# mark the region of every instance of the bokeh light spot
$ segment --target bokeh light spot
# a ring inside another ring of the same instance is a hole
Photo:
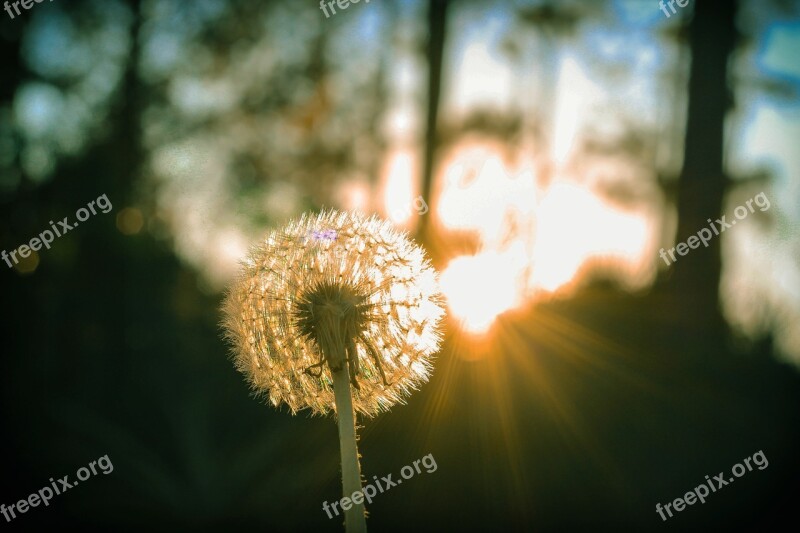
[[[127,207],[123,209],[117,214],[116,221],[116,225],[119,231],[125,235],[134,235],[140,232],[144,223],[143,215],[139,209]]]

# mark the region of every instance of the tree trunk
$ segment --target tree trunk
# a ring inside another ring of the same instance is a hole
[[[676,242],[683,242],[703,228],[709,228],[708,218],[714,221],[722,215],[724,197],[730,183],[723,166],[724,132],[724,119],[733,102],[728,73],[728,61],[735,47],[738,36],[735,26],[736,2],[713,3],[696,1],[690,29],[691,62],[688,92],[688,108],[683,167],[678,185],[678,224]],[[721,238],[714,237],[707,248],[698,248],[681,257],[677,255],[672,280],[673,288],[696,326],[702,328],[723,325],[719,304],[719,291],[721,268]]]
[[[424,153],[422,176],[422,195],[427,204],[430,200],[433,188],[433,170],[438,139],[437,132],[438,115],[441,86],[443,53],[445,44],[446,25],[449,0],[429,0],[428,21],[428,27],[429,31],[427,49],[427,54],[429,62],[428,96]],[[432,215],[420,217],[418,229],[418,235],[425,241],[427,225]]]

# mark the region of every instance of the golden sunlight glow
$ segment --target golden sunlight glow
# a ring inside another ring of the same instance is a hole
[[[408,138],[412,136],[418,126],[415,120],[414,111],[406,106],[397,106],[399,107],[390,111],[387,118],[388,133],[393,136],[399,139]]]
[[[500,314],[519,307],[542,295],[572,288],[589,273],[603,273],[632,288],[651,280],[655,272],[653,243],[655,231],[650,214],[641,210],[625,211],[586,186],[558,178],[544,189],[536,181],[532,163],[520,154],[513,165],[508,164],[499,145],[475,141],[459,146],[443,166],[440,196],[435,208],[436,216],[445,229],[472,232],[478,237],[478,248],[473,254],[455,256],[442,273],[441,284],[452,315],[460,321],[464,330],[473,333],[485,333]]]
[[[569,183],[558,183],[553,185],[543,198],[537,210],[538,222],[533,255],[533,267],[529,281],[531,286],[549,291],[553,291],[569,283],[583,266],[594,257],[602,257],[607,261],[616,259],[620,262],[637,263],[639,257],[644,257],[648,249],[649,225],[642,215],[625,213],[608,204],[588,190]]]
[[[337,201],[345,210],[367,212],[370,207],[370,190],[367,182],[354,180],[344,183],[337,191]]]
[[[209,259],[206,263],[208,269],[213,275],[215,279],[231,279],[239,267],[238,263],[241,258],[245,256],[248,250],[249,244],[248,236],[233,228],[220,228],[211,235],[205,234],[202,236],[210,241],[209,243],[217,253]]]
[[[398,226],[408,226],[412,219],[414,191],[413,192],[415,158],[411,152],[406,150],[399,150],[390,156],[385,175],[383,189],[383,210],[388,219]]]
[[[489,251],[473,256],[460,256],[451,261],[441,275],[441,289],[446,296],[451,313],[460,320],[464,329],[472,333],[482,333],[487,331],[497,316],[504,312],[520,304],[519,279],[524,263],[524,256],[521,246],[514,246],[504,253]]]
[[[437,212],[442,223],[449,229],[462,229],[478,231],[483,241],[496,242],[501,239],[508,223],[509,211],[513,211],[517,215],[528,215],[533,212],[537,196],[532,169],[526,167],[515,173],[506,167],[497,153],[500,148],[489,144],[465,147],[452,159],[445,164],[444,190],[439,200]]]

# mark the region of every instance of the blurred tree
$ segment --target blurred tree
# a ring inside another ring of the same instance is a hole
[[[689,33],[691,57],[688,91],[688,112],[684,145],[684,162],[679,180],[678,201],[678,222],[676,242],[682,242],[708,224],[707,219],[715,220],[723,211],[723,200],[731,184],[724,167],[724,127],[726,117],[733,104],[733,88],[728,66],[739,37],[735,24],[737,2],[724,2],[718,5],[699,1],[695,5]],[[685,319],[697,331],[719,330],[724,324],[720,313],[719,294],[721,267],[721,239],[713,239],[704,253],[687,254],[674,264],[674,288],[688,314]]]
[[[447,24],[447,16],[449,0],[428,0],[428,32],[426,56],[428,60],[428,78],[427,105],[422,176],[422,198],[432,198],[436,150],[439,142],[439,133],[438,128],[440,97],[443,71],[442,64],[446,40]],[[424,239],[426,229],[426,224],[430,217],[421,217],[417,230]]]

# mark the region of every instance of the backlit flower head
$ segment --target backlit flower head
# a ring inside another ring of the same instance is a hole
[[[316,414],[324,414],[335,408],[331,370],[348,363],[353,389],[353,408],[370,417],[403,400],[417,386],[428,379],[433,354],[438,350],[441,338],[439,326],[443,311],[436,274],[421,248],[380,218],[345,212],[329,211],[314,215],[306,215],[267,235],[264,241],[252,249],[224,302],[226,336],[233,342],[235,366],[245,374],[255,391],[266,394],[273,405],[286,403],[293,412],[309,407]],[[324,327],[333,316],[341,328]]]

